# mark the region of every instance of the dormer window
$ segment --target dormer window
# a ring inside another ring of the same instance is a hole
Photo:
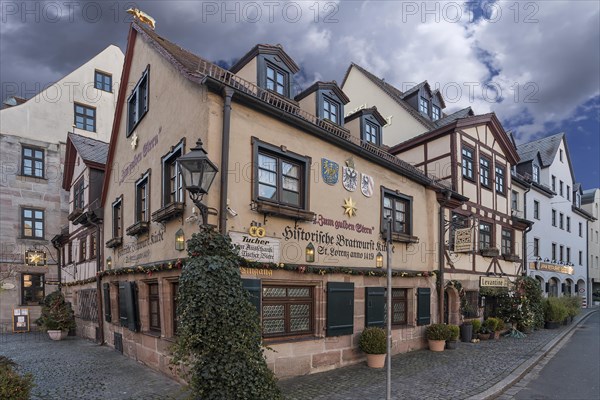
[[[427,115],[429,115],[429,101],[426,99],[422,97],[420,97],[419,100],[419,111],[424,114]]]
[[[286,95],[287,79],[287,73],[271,64],[267,62],[266,71],[266,88],[284,96]]]
[[[440,107],[436,106],[437,105],[432,105],[432,120],[435,121],[439,120],[441,115],[441,112]]]
[[[579,193],[576,193],[575,198],[575,205],[576,207],[580,207],[581,203],[581,197]]]
[[[375,145],[380,145],[381,142],[380,127],[375,124],[368,121],[365,121],[364,130],[364,140]]]
[[[533,172],[532,174],[533,178],[533,182],[538,183],[539,183],[539,168],[537,165],[533,165],[532,172]]]
[[[340,119],[339,113],[340,111],[340,106],[338,102],[328,97],[324,96],[323,99],[323,118],[328,119],[332,122],[338,124]]]

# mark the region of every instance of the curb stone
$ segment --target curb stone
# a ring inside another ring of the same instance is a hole
[[[505,378],[488,389],[483,392],[468,398],[467,400],[491,400],[501,395],[506,390],[521,379],[556,346],[565,339],[570,338],[572,331],[593,314],[599,310],[595,308],[579,318],[576,323],[571,324],[569,328],[553,339],[549,342],[531,358],[523,363]]]

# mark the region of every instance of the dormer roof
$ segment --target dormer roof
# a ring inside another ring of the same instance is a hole
[[[418,92],[421,88],[425,88],[429,93],[431,96],[432,92],[431,89],[427,81],[423,81],[409,89],[409,90],[405,91],[401,97],[403,99],[405,99]]]
[[[297,101],[299,101],[307,96],[312,93],[318,90],[329,90],[333,91],[342,103],[345,104],[349,103],[350,100],[337,84],[336,81],[327,82],[317,81],[297,95],[293,98]]]
[[[107,160],[109,145],[108,143],[73,133],[69,133],[67,137],[65,160],[65,168],[62,185],[63,189],[70,190],[70,186],[74,171],[76,158],[79,155],[88,168],[95,169],[104,170]]]
[[[301,69],[283,49],[283,47],[279,44],[275,45],[265,44],[258,44],[238,60],[234,65],[229,68],[229,72],[235,73],[239,72],[248,62],[260,54],[277,55],[293,74],[297,73]]]
[[[561,142],[564,142],[565,150],[565,154],[567,158],[567,161],[572,177],[574,177],[573,169],[570,158],[570,154],[568,150],[565,132],[560,133],[518,145],[517,150],[521,159],[521,162],[531,161],[535,155],[536,152],[539,152],[542,168],[549,167],[553,162],[559,149]]]
[[[380,114],[375,106],[372,107],[360,109],[345,117],[344,122],[347,123],[355,119],[356,118],[361,117],[365,115],[372,115],[383,128],[387,123],[386,119]]]

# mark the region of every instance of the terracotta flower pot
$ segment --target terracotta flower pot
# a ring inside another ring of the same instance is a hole
[[[53,340],[61,340],[66,338],[68,334],[68,331],[56,330],[48,330],[49,337]]]
[[[482,340],[489,340],[490,338],[490,333],[479,333],[478,336],[479,339]]]
[[[367,365],[372,368],[383,368],[385,364],[386,356],[386,354],[367,354]]]
[[[431,351],[435,351],[439,352],[444,351],[446,345],[446,341],[444,340],[432,340],[428,339],[429,348]]]

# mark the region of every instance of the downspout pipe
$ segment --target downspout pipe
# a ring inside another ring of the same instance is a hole
[[[220,192],[219,223],[219,230],[221,234],[226,235],[227,231],[227,222],[228,182],[229,160],[230,133],[231,117],[231,100],[235,90],[227,86],[223,88],[222,94],[224,99],[223,114],[222,142],[221,149],[221,161]]]
[[[438,282],[438,307],[440,318],[439,322],[442,323],[444,319],[444,266],[445,268],[444,258],[445,220],[445,214],[444,210],[450,199],[451,195],[451,191],[445,191],[445,200],[439,205],[439,229],[438,252],[438,273],[439,277]]]
[[[527,233],[531,231],[534,225],[530,224],[523,232],[522,255],[522,275],[527,276],[528,271],[527,270],[527,264],[528,266],[527,257]],[[524,194],[524,198],[523,202],[524,206],[524,215],[523,219],[527,220],[527,193],[531,190],[532,184],[530,181],[528,187]]]

